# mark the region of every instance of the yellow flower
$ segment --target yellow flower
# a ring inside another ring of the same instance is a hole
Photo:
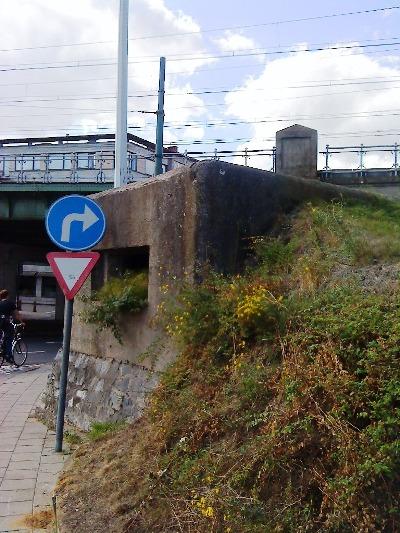
[[[209,506],[204,509],[201,510],[202,515],[210,518],[214,517],[214,511],[212,507],[210,506]]]

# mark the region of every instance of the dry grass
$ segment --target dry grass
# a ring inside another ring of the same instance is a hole
[[[32,514],[27,515],[19,522],[22,526],[34,529],[43,529],[47,530],[54,525],[54,512],[50,509],[44,509],[35,512]]]
[[[371,217],[367,207],[361,212],[323,205],[305,207],[291,226],[294,245],[289,247],[284,239],[260,248],[260,265],[244,275],[227,280],[212,275],[198,288],[189,287],[173,310],[174,334],[181,337],[182,354],[166,373],[152,398],[145,416],[135,424],[78,447],[71,468],[64,473],[57,488],[64,530],[69,533],[150,533],[154,532],[215,533],[325,532],[334,533],[397,532],[400,515],[398,441],[400,426],[400,350],[400,291],[382,287],[382,291],[368,292],[363,286],[332,274],[334,265],[365,270],[365,264],[375,267],[377,259],[391,264],[400,251],[400,242],[388,235],[389,223],[379,226],[379,216]],[[360,217],[369,217],[370,242],[359,237]],[[244,300],[247,306],[245,319],[237,314]],[[381,239],[378,252],[375,238]]]
[[[117,434],[113,434],[96,443],[94,450],[92,442],[82,445],[74,454],[73,468],[65,472],[60,479],[56,491],[60,495],[59,502],[63,525],[66,531],[79,533],[84,530],[93,533],[102,533],[107,530],[116,533],[125,533],[129,520],[134,517],[139,501],[148,494],[142,492],[141,482],[157,475],[155,471],[160,451],[161,442],[154,428],[149,429],[148,422],[144,419],[136,424],[124,429]]]

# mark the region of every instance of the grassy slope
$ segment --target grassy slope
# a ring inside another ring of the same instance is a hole
[[[161,531],[207,532],[350,531],[397,531],[400,520],[399,498],[400,350],[400,301],[397,277],[400,254],[400,208],[382,201],[373,206],[308,205],[282,222],[276,237],[254,239],[257,258],[245,274],[227,279],[211,274],[197,288],[183,287],[177,302],[166,300],[163,312],[167,329],[182,347],[180,356],[153,395],[146,414],[138,423],[78,449],[73,467],[59,484],[66,531],[156,532]]]

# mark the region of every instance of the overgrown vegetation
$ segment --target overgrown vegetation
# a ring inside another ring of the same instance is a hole
[[[109,328],[116,338],[121,342],[121,313],[137,313],[146,307],[147,303],[148,279],[148,274],[143,272],[139,273],[127,272],[121,277],[115,277],[108,280],[99,291],[93,292],[91,296],[83,297],[82,299],[86,305],[85,310],[81,316],[85,322],[95,324],[99,330]]]
[[[114,422],[95,422],[91,425],[90,430],[88,433],[88,438],[92,441],[96,441],[100,440],[106,436],[113,434],[122,429],[127,425],[124,421],[116,421]]]
[[[144,417],[137,423],[102,441],[94,452],[88,444],[79,449],[73,469],[62,481],[63,505],[69,532],[84,526],[92,531],[138,532],[161,531],[208,532],[347,532],[399,531],[400,516],[400,292],[398,284],[400,253],[400,209],[384,201],[374,206],[329,204],[307,205],[284,221],[276,237],[254,238],[255,259],[251,268],[241,275],[226,278],[210,272],[198,287],[183,286],[177,298],[166,300],[161,309],[166,330],[176,338],[182,353],[162,378]],[[383,263],[395,273],[390,282],[381,276]],[[92,472],[90,480],[81,481],[84,470]]]
[[[64,431],[64,438],[66,442],[72,446],[76,446],[82,443],[83,441],[82,436],[77,433],[77,432],[69,430],[65,430],[67,431]]]

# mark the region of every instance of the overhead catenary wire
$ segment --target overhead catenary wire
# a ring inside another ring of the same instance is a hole
[[[299,96],[282,98],[269,98],[265,100],[266,102],[277,101],[281,101],[291,99],[302,99],[328,96],[335,95],[342,95],[359,93],[359,91],[343,91],[339,92],[333,92]],[[29,105],[24,105],[6,102],[8,103],[0,103],[0,109],[2,106],[11,107],[15,107],[23,110],[30,109],[45,109],[50,111],[57,110],[70,110],[71,107]],[[62,114],[61,115],[67,115],[74,116],[76,115],[75,111],[82,111],[99,115],[104,114],[114,113],[114,110],[94,108],[89,109],[75,108],[74,106],[74,112]],[[172,110],[183,109],[200,108],[205,110],[210,107],[220,107],[226,105],[225,101],[216,103],[209,103],[200,105],[184,106],[174,106]],[[365,90],[362,92],[368,92],[382,90],[389,90],[389,88],[384,88],[380,89],[375,89]],[[144,113],[140,110],[128,110],[128,113]],[[53,113],[46,113],[39,116],[50,117],[54,117]],[[400,85],[395,87],[391,87],[390,90],[395,89],[400,89]],[[0,115],[0,118],[5,117],[9,117],[12,115]],[[17,114],[12,117],[19,118],[22,116]],[[168,116],[168,107],[166,113]]]
[[[397,135],[398,130],[391,128],[393,129],[382,129],[369,131],[349,132],[336,132],[326,133],[322,132],[318,135],[322,137],[326,136],[330,137],[357,136],[361,137],[366,136],[376,136],[378,137],[388,135],[388,136]],[[81,132],[82,135],[85,135],[85,128],[81,126],[72,126],[68,128],[58,128],[47,125],[47,129],[54,128],[50,131],[64,132],[60,135],[64,136],[66,135],[65,131],[74,131]],[[182,145],[186,144],[189,145],[193,144],[194,145],[199,144],[200,140],[196,139],[172,139],[169,143]],[[103,127],[98,127],[95,131],[91,131],[91,134],[114,133],[114,128],[110,126]],[[12,133],[9,134],[13,135],[17,131],[23,133],[40,132],[41,134],[38,138],[42,137],[42,133],[42,129],[34,128],[26,128],[22,129],[13,129]],[[146,130],[138,125],[137,127],[131,127],[131,129],[135,129],[135,134],[138,134]],[[215,139],[215,144],[220,144],[229,143],[232,141],[220,139]],[[255,139],[254,138],[248,139],[248,143]],[[266,138],[265,141],[273,139],[271,138]],[[239,142],[238,138],[233,142]],[[242,142],[246,142],[245,138]],[[2,135],[5,135],[4,131]]]
[[[244,143],[257,142],[275,142],[275,137],[239,137],[241,138],[229,139],[204,139],[200,140],[178,139],[174,139],[172,144],[179,144],[180,146],[189,145],[197,146],[198,145],[217,145],[232,144],[240,142]],[[353,132],[320,132],[318,137],[327,137],[332,138],[336,137],[341,138],[344,136],[359,137],[371,137],[394,136],[400,136],[400,129],[388,129],[386,130],[376,130]]]
[[[289,96],[282,98],[269,98],[265,99],[265,102],[293,100],[330,96],[335,95],[334,96],[360,93],[359,89],[354,91],[333,91],[326,93],[310,94],[295,96]],[[28,102],[19,102],[18,104],[14,101],[0,102],[0,106],[15,107],[22,109],[32,109],[61,110],[70,110],[72,106],[66,107],[44,106],[32,105]],[[193,109],[198,108],[206,110],[206,108],[213,107],[218,107],[226,105],[225,101],[222,102],[212,103],[202,103],[201,105],[179,106],[173,106],[173,110],[180,109]],[[97,114],[108,113],[113,113],[115,111],[96,108],[88,109],[77,108],[73,107],[74,111],[82,111],[93,112]],[[363,89],[363,93],[368,92],[383,91],[400,89],[400,86],[395,86],[393,87],[388,87],[368,89]],[[142,110],[128,110],[128,113],[142,113]],[[45,114],[44,116],[54,116],[54,115]],[[168,106],[165,113],[168,115]],[[54,100],[55,103],[60,100]],[[15,115],[16,118],[21,115]],[[75,113],[71,113],[71,115],[75,115]],[[34,100],[29,101],[34,103]],[[145,111],[148,112],[153,113],[150,111]],[[0,115],[1,117],[6,115]]]
[[[380,42],[383,46],[397,45],[400,38],[400,36],[396,35],[391,37],[364,40],[360,41],[356,39],[348,41],[308,43],[308,47],[318,47],[324,50],[340,46],[369,46],[367,43],[372,43],[370,46],[375,45],[374,43]],[[262,54],[270,54],[276,51],[280,53],[286,53],[292,51],[284,49],[292,49],[293,43],[286,45],[282,45],[265,48],[261,47],[251,48],[242,48],[238,50],[232,49],[221,49],[220,52],[228,55],[228,57],[239,55],[246,55],[247,53],[258,52]],[[42,61],[34,63],[20,63],[16,64],[13,60],[12,67],[20,67],[38,65],[45,67],[47,65],[59,65],[71,63],[71,59],[65,60],[46,62]],[[102,62],[116,61],[116,57],[91,58],[83,58],[75,60],[74,63],[78,64],[82,62],[98,64]],[[175,53],[169,56],[170,60],[174,58],[183,60],[187,58],[191,59],[193,56],[193,52],[187,52],[183,53]],[[159,56],[152,54],[148,55],[134,55],[135,61],[142,59],[152,59],[157,60]],[[0,62],[0,67],[12,66],[8,63],[2,64]],[[299,47],[295,49],[298,52],[303,51],[304,47]],[[389,41],[397,41],[393,43],[389,43]],[[177,75],[177,72],[172,73]],[[387,43],[381,43],[383,41]]]
[[[115,96],[90,96],[84,97],[70,96],[49,98],[33,97],[29,100],[21,98],[10,100],[2,100],[0,96],[0,106],[11,106],[14,104],[29,104],[24,106],[16,106],[14,107],[37,108],[43,108],[40,106],[31,106],[30,103],[41,102],[55,103],[65,101],[79,101],[86,100],[90,101],[111,100],[115,100]],[[313,98],[315,97],[358,93],[361,91],[344,91],[334,92],[332,91],[327,93],[299,95],[294,97],[289,96],[282,98],[269,98],[265,101],[279,101],[291,99]],[[169,96],[195,95],[226,94],[238,92],[247,92],[245,87],[240,89],[205,91],[188,91],[185,93],[170,93]],[[173,109],[205,108],[211,106],[219,106],[226,105],[226,101],[219,103],[205,103],[201,105],[181,106],[174,106]],[[143,95],[131,94],[127,98],[156,98],[156,93]],[[362,91],[367,92],[389,90],[398,89],[399,85],[392,87],[381,87],[372,89]],[[153,110],[128,110],[129,113],[153,113]],[[294,86],[292,87],[277,87],[276,90],[289,89],[298,89],[302,86]],[[110,110],[87,109],[87,111],[110,112]],[[51,109],[70,109],[70,107],[51,107]],[[255,88],[257,92],[269,89]],[[347,84],[339,84],[340,86],[353,85],[351,82]],[[333,84],[323,84],[323,86],[336,86]],[[76,110],[86,111],[80,108],[73,108]],[[47,105],[44,109],[50,109]],[[308,88],[318,87],[316,85]]]
[[[246,121],[234,120],[222,122],[218,121],[204,122],[204,118],[202,121],[188,121],[184,123],[178,123],[170,122],[165,126],[171,129],[182,129],[194,127],[204,127],[208,128],[215,127],[233,126],[247,124],[251,125],[267,123],[266,119],[259,122],[253,121]],[[394,50],[396,45],[400,45],[400,42],[390,43],[386,41],[375,45],[352,45],[341,47],[317,48],[302,50],[280,50],[273,52],[260,51],[260,49],[248,49],[256,51],[256,55],[264,55],[276,53],[280,53],[284,54],[310,52],[318,50],[337,50],[357,48],[378,47],[380,50],[368,50],[371,52],[384,51],[384,47],[391,47],[390,50]],[[395,6],[390,6],[386,8],[382,7],[374,9],[327,15],[282,21],[271,21],[267,23],[263,23],[246,26],[239,26],[241,28],[260,27],[273,24],[277,24],[299,22],[306,20],[315,20],[324,18],[360,14],[374,13],[390,10],[399,9],[400,5]],[[286,87],[289,89],[304,89],[318,87],[330,87],[350,85],[355,85],[364,86],[377,84],[382,85],[391,85],[391,87],[380,87],[372,90],[391,90],[399,87],[395,86],[396,79],[383,81],[371,80],[367,80],[363,82],[355,82],[351,80],[348,84],[343,81],[337,80],[337,83],[324,83],[320,81],[320,85]],[[67,102],[74,102],[75,100],[70,98],[72,95],[67,95],[63,97],[57,97],[57,100],[44,99],[34,100],[35,97],[21,97],[14,101],[17,105],[15,107],[31,108],[42,109],[42,106],[33,106],[32,103],[36,101],[50,104],[43,108],[51,113],[57,109],[63,109],[68,112],[72,107],[52,107],[52,103],[62,102],[64,97]],[[184,94],[191,94],[194,96],[218,94],[226,94],[231,92],[248,91],[261,91],[266,90],[259,88],[227,88],[216,90],[216,88],[211,88],[203,90],[195,89],[189,93],[187,92],[182,93],[171,91],[170,97],[178,97]],[[333,94],[348,94],[357,92],[359,91],[342,91],[337,93],[333,92],[318,95],[308,94],[285,98],[285,99],[314,98],[320,96],[330,96]],[[205,111],[209,107],[227,105],[225,101],[220,103],[214,103],[202,104],[202,106],[173,106],[173,109],[195,109],[204,107]],[[175,61],[199,60],[204,58],[205,55],[194,57],[190,54],[175,54]],[[105,110],[76,108],[76,111],[81,111],[88,114],[112,113],[112,110]],[[152,91],[143,91],[143,94],[131,94],[129,98],[145,98],[143,99],[155,98],[156,94],[148,94]],[[136,132],[143,131],[143,132],[152,126],[149,124],[143,125],[131,125],[130,129]],[[82,131],[88,128],[88,126],[85,127],[78,125],[71,127],[60,127],[60,130],[71,129],[77,131]],[[112,96],[108,96],[93,95],[92,101],[111,100]],[[159,36],[140,36],[134,39],[145,39],[169,37],[175,34],[168,34]],[[151,110],[137,109],[130,109],[129,113],[154,113]],[[114,127],[110,126],[100,126],[98,131],[112,131]],[[0,106],[5,105],[13,108],[13,100],[8,102],[1,100]],[[289,118],[288,120],[313,120],[314,116],[309,119],[305,115],[300,118]],[[226,56],[208,56],[208,58],[213,57],[221,58],[222,57],[240,57],[236,54],[230,54]],[[222,31],[223,29],[219,28],[209,29],[211,30],[200,31],[194,33],[205,33],[208,31]],[[326,117],[322,118],[317,116],[316,120],[330,120],[335,117]],[[210,139],[206,144],[212,144],[212,141],[222,145],[222,141],[214,140]],[[86,43],[69,43],[67,46],[80,46]],[[378,114],[374,116],[399,116],[395,113],[390,115],[382,115]],[[249,57],[254,54],[239,54],[243,57]],[[70,116],[69,113],[59,113],[60,116]],[[0,115],[0,117],[12,118],[12,115]],[[280,117],[276,122],[280,121],[284,122],[286,118]],[[94,60],[97,62],[92,66],[99,66],[100,60]],[[194,32],[182,32],[181,35],[187,35]],[[275,101],[284,99],[274,99],[268,98],[268,101]],[[52,116],[47,114],[40,115],[32,115],[33,116]],[[387,113],[388,109],[384,111],[379,111],[379,113]],[[38,128],[46,128],[47,126],[40,125]],[[194,141],[194,143],[187,142],[189,144],[201,144]],[[226,143],[240,141],[232,141],[226,140]],[[78,100],[82,101],[84,99],[80,96]],[[336,116],[336,118],[345,118],[342,116]],[[234,29],[239,27],[232,27],[227,29]],[[102,78],[105,79],[116,79],[114,78]],[[35,49],[35,47],[30,47],[30,49]],[[276,88],[276,90],[281,90],[281,88]],[[31,131],[41,131],[38,129]],[[17,130],[20,131],[29,131],[27,130]],[[213,71],[218,69],[209,69]],[[232,68],[230,67],[221,67],[224,68]],[[182,143],[186,140],[183,138]],[[72,117],[74,113],[70,113]],[[57,126],[49,126],[53,128]],[[357,118],[364,118],[364,116]],[[47,46],[50,48],[53,46]],[[25,83],[20,85],[26,85]],[[41,49],[41,47],[36,48]],[[2,85],[7,86],[7,84]]]
[[[152,39],[156,39],[207,33],[235,30],[254,29],[252,28],[296,23],[301,22],[321,20],[331,18],[369,14],[373,14],[400,9],[400,5],[395,5],[391,6],[381,7],[362,10],[334,13],[309,17],[305,17],[293,19],[270,21],[262,23],[242,25],[228,26],[216,28],[211,28],[200,30],[195,30],[187,32],[178,32],[162,34],[137,36],[129,39],[130,41],[134,41]],[[29,47],[7,48],[0,49],[0,52],[9,52],[33,50],[39,50],[53,48],[74,47],[114,43],[114,41],[108,40],[101,40],[76,43],[70,43],[43,45]]]
[[[393,76],[392,79],[369,79],[362,78],[358,79],[336,80],[329,80],[317,82],[306,82],[306,84],[289,85],[262,87],[250,87],[236,88],[234,87],[196,88],[191,91],[179,92],[170,92],[168,96],[196,95],[217,94],[226,94],[240,92],[264,92],[272,90],[280,91],[284,89],[287,90],[293,90],[309,88],[330,87],[342,86],[379,84],[396,83],[400,80],[400,76]],[[116,99],[115,95],[105,94],[83,96],[78,94],[69,94],[60,96],[44,95],[26,95],[19,98],[19,102],[22,100],[28,102],[35,101],[39,98],[52,98],[56,101],[67,99],[87,100],[96,99],[94,100],[105,99]],[[128,95],[129,98],[140,97],[156,97],[157,93],[148,93],[144,95],[140,94],[132,94]],[[7,96],[0,96],[0,102],[5,98],[10,98]]]
[[[372,48],[389,47],[400,45],[400,40],[393,43],[360,44],[332,46],[328,47],[322,47],[295,49],[258,52],[232,52],[227,54],[211,55],[202,55],[186,57],[180,57],[168,56],[168,62],[197,61],[215,59],[233,58],[290,54],[310,53],[320,51],[334,51]],[[115,61],[107,62],[101,63],[81,62],[59,65],[27,66],[23,67],[14,67],[0,68],[0,72],[38,71],[45,70],[85,68],[107,66],[115,66]],[[147,60],[137,60],[129,61],[129,64],[140,64],[157,63],[158,59],[149,59]]]
[[[37,81],[32,81],[1,83],[0,87],[15,86],[47,85],[52,84],[84,83],[98,81],[105,81],[116,80],[116,76],[107,76],[105,77],[97,78],[89,77],[91,78],[65,79]],[[247,68],[255,65],[252,63],[246,63],[241,65],[234,65],[206,68],[196,68],[196,73],[201,72],[209,72],[223,70],[231,70],[241,68]],[[171,70],[167,75],[167,78],[182,74],[183,75],[187,75],[187,71],[175,71]],[[136,79],[138,76],[129,76],[128,79]],[[316,80],[320,82],[325,80]],[[153,77],[156,81],[156,76]],[[382,40],[381,38],[376,40]],[[310,80],[304,80],[308,82]]]
[[[391,117],[400,116],[400,108],[393,110],[372,110],[367,112],[315,115],[289,116],[270,118],[263,118],[255,120],[233,120],[215,121],[203,122],[171,123],[165,123],[165,128],[169,128],[175,130],[179,130],[194,127],[208,128],[232,126],[262,124],[270,124],[284,122],[320,120],[336,120],[342,118],[368,118]],[[128,125],[128,129],[146,131],[150,125],[145,126],[137,125]],[[98,130],[113,130],[113,126],[100,126]],[[74,127],[78,129],[82,129],[82,127]],[[72,126],[66,129],[73,129]],[[30,131],[28,130],[18,130],[21,131]]]

